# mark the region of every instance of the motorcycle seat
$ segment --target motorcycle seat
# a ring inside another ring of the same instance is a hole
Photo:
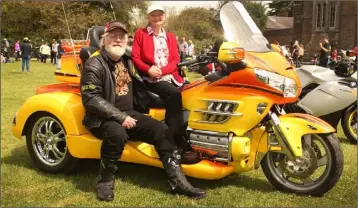
[[[150,102],[149,107],[152,108],[165,108],[163,100],[160,97],[160,96],[150,91],[148,91],[149,93],[150,98]]]
[[[104,33],[105,27],[103,26],[94,26],[88,30],[87,40],[89,40],[89,45],[87,46],[83,46],[80,50],[80,57],[83,63],[95,52],[99,50],[100,50],[100,42],[101,38]],[[127,47],[125,53],[127,56],[131,57],[131,51],[132,51],[130,47]]]

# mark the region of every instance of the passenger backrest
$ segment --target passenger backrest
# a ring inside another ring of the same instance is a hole
[[[89,29],[88,33],[87,40],[89,40],[89,46],[85,46],[81,48],[80,53],[80,57],[82,61],[83,64],[87,61],[90,56],[96,51],[100,50],[100,43],[101,37],[104,33],[105,26],[95,26],[90,29]]]

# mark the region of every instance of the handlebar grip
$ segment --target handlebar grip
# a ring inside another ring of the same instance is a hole
[[[227,69],[226,64],[222,63],[221,61],[217,61],[218,66],[222,69],[222,70],[227,71]]]
[[[180,67],[188,65],[194,64],[198,62],[199,62],[198,58],[195,58],[195,59],[187,61],[184,61],[177,64],[178,67]]]

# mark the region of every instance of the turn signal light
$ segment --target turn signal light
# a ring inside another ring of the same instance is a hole
[[[245,50],[242,48],[234,48],[233,50],[235,53],[236,58],[242,60],[245,58]]]

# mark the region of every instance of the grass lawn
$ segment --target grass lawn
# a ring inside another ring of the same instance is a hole
[[[341,206],[357,207],[357,146],[349,144],[339,128],[338,134],[344,153],[344,171],[339,181],[333,189],[321,198],[296,196],[291,194],[285,194],[278,191],[267,181],[261,169],[241,174],[234,174],[226,178],[216,181],[209,181],[189,179],[194,185],[207,190],[207,198],[200,200],[194,200],[181,196],[173,196],[167,193],[168,189],[165,175],[162,169],[133,164],[121,163],[116,174],[115,195],[115,200],[109,203],[97,201],[95,193],[95,182],[99,168],[99,160],[85,160],[80,164],[76,173],[71,175],[43,173],[34,168],[26,148],[24,138],[20,140],[15,138],[11,132],[12,120],[18,108],[23,104],[26,99],[35,94],[35,87],[56,82],[53,73],[55,66],[49,63],[43,64],[36,61],[31,61],[31,73],[21,73],[21,62],[1,64],[1,203],[0,207],[42,207],[93,206],[97,207],[104,206],[159,206],[163,207],[182,206],[241,206],[248,207],[255,206],[276,207],[319,206],[323,207],[334,206],[343,207]]]

